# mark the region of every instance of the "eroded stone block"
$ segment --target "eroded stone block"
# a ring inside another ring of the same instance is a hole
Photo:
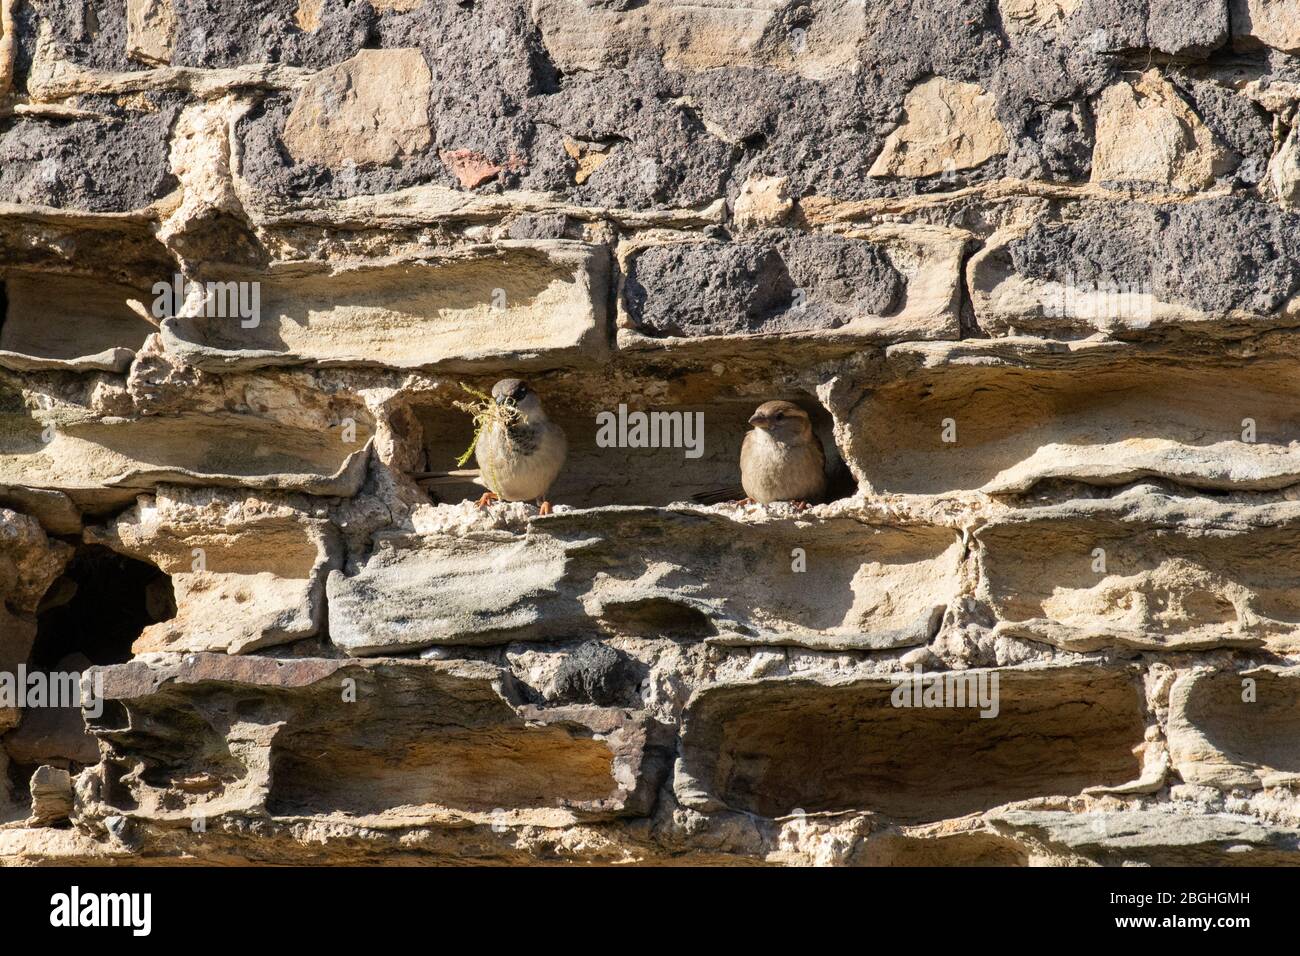
[[[336,532],[320,508],[304,498],[248,495],[233,491],[193,490],[163,486],[155,496],[142,496],[135,507],[104,527],[87,529],[86,540],[154,564],[171,577],[178,613],[171,619],[149,626],[131,648],[135,654],[156,651],[224,651],[242,653],[315,635],[323,622],[325,575],[342,560]]]
[[[1221,144],[1190,107],[1157,71],[1148,71],[1134,84],[1120,83],[1107,88],[1102,94],[1097,108],[1096,144],[1092,162],[1092,182],[1111,184],[1142,183],[1177,191],[1192,192],[1210,187],[1216,178],[1229,170],[1229,158]]]
[[[1046,344],[1034,339],[979,343],[893,346],[888,352],[898,374],[872,389],[851,415],[846,457],[857,476],[875,491],[931,494],[976,489],[993,494],[1020,494],[1045,481],[1060,479],[1113,487],[1149,477],[1166,478],[1193,488],[1259,490],[1287,487],[1300,477],[1300,435],[1291,425],[1292,390],[1284,359],[1229,362],[1209,367],[1160,361],[1149,352],[1137,363],[1130,346],[1113,343]]]
[[[563,71],[618,68],[645,54],[659,55],[670,69],[693,71],[729,66],[766,67],[820,78],[852,69],[865,28],[862,0],[839,0],[816,7],[795,26],[783,22],[793,6],[784,0],[723,0],[703,5],[684,3],[679,0],[652,0],[647,5],[590,5],[572,0],[533,0],[531,15],[540,29],[549,56]]]
[[[998,231],[970,261],[967,272],[972,304],[982,329],[998,336],[1015,331],[1070,338],[1099,331],[1131,338],[1176,325],[1233,331],[1237,326],[1289,326],[1298,308],[1300,269],[1296,267],[1298,218],[1267,203],[1234,199],[1218,199],[1157,206],[1086,203],[1060,217],[1043,217]]]
[[[118,813],[187,828],[194,816],[251,815],[290,820],[312,817],[383,828],[466,823],[555,826],[645,812],[662,771],[645,719],[629,711],[586,706],[541,709],[519,702],[508,674],[489,664],[465,661],[348,662],[305,658],[286,662],[263,658],[199,654],[157,663],[133,662],[104,669],[105,717],[90,724],[105,751],[95,814]]]
[[[156,326],[127,303],[149,301],[139,290],[120,284],[46,272],[14,270],[0,274],[0,285],[8,305],[0,329],[0,366],[21,370],[58,369],[124,372],[135,354]]]
[[[288,152],[298,161],[317,163],[333,168],[341,167],[346,160],[365,165],[382,165],[427,148],[432,141],[428,119],[431,73],[419,49],[395,50],[362,50],[349,60],[316,75],[299,93],[282,135]]]
[[[1269,666],[1240,671],[1200,668],[1181,673],[1170,691],[1169,748],[1173,765],[1186,783],[1223,789],[1295,786],[1300,776],[1300,669],[1287,666]]]
[[[1300,3],[1295,0],[1229,0],[1234,44],[1237,48],[1249,50],[1265,46],[1293,54],[1300,53]]]
[[[134,418],[96,417],[81,410],[30,407],[19,392],[0,389],[0,487],[63,492],[76,502],[123,503],[134,497],[130,489],[147,490],[162,482],[302,491],[322,495],[354,494],[363,478],[373,424],[354,406],[337,405],[322,414],[286,421],[269,414],[183,412]]]
[[[395,262],[320,270],[285,267],[260,281],[260,319],[254,328],[237,320],[187,313],[162,323],[165,346],[201,369],[244,368],[278,364],[371,365],[405,368],[511,361],[533,366],[584,361],[601,352],[607,344],[608,257],[603,249],[580,243],[507,241],[495,248],[480,248],[425,261]]]
[[[623,327],[645,338],[625,340],[625,347],[652,347],[651,339],[700,339],[742,335],[765,336],[801,336],[829,341],[850,341],[956,337],[958,333],[959,271],[964,239],[944,229],[878,227],[845,236],[766,232],[740,243],[690,242],[629,249],[622,295]]]
[[[996,717],[982,718],[978,707],[895,707],[890,699],[897,686],[888,679],[778,678],[713,685],[695,692],[686,710],[674,786],[679,801],[702,810],[735,809],[772,817],[803,812],[868,810],[900,822],[918,822],[953,817],[1032,797],[1074,794],[1089,786],[1135,778],[1139,767],[1131,749],[1143,741],[1142,699],[1135,678],[1125,670],[1076,666],[1008,668],[998,670],[1000,706]],[[988,679],[989,672],[971,672],[970,678]]]
[[[602,508],[556,515],[534,522],[526,538],[503,532],[381,537],[372,555],[355,573],[332,572],[328,581],[332,640],[353,655],[390,653],[438,644],[486,644],[599,635],[611,629],[643,634],[666,633],[736,645],[781,645],[833,649],[884,649],[924,644],[936,631],[947,604],[960,590],[961,543],[953,530],[938,527],[870,526],[845,517],[802,526],[785,520],[749,525],[708,510]],[[795,571],[793,548],[802,547],[808,572]]]
[[[1232,506],[1204,497],[1171,498],[1148,486],[1111,499],[1076,502],[1017,511],[975,531],[981,570],[980,596],[990,602],[997,619],[996,631],[1077,651],[1112,649],[1190,650],[1226,646],[1265,646],[1280,653],[1300,649],[1300,603],[1294,599],[1300,568],[1290,559],[1292,529],[1300,514],[1293,504]]]
[[[994,98],[976,84],[955,82],[942,77],[936,77],[923,82],[909,92],[904,102],[905,115],[902,123],[888,138],[869,172],[871,176],[923,177],[974,168],[1007,150],[1008,144],[1006,133],[996,114]]]

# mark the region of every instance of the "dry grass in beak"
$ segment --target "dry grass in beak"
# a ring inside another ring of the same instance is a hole
[[[474,397],[477,401],[469,402],[454,401],[453,406],[472,415],[475,428],[474,436],[468,448],[457,460],[458,466],[464,466],[472,456],[479,440],[485,429],[494,423],[500,423],[505,429],[521,421],[522,415],[514,405],[503,405],[496,402],[490,395],[459,382],[463,390]]]

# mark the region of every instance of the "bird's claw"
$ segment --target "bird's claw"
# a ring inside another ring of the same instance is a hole
[[[808,502],[800,500],[796,500],[791,503],[793,509],[796,513],[800,513],[806,510],[809,506]]]
[[[733,502],[733,504],[738,507],[742,507],[758,503],[751,497],[746,497]]]
[[[539,516],[544,516],[552,513],[552,504],[548,501],[541,501],[539,504]]]
[[[485,493],[477,500],[476,507],[480,509],[484,509],[494,502],[499,500],[498,495],[490,491]]]

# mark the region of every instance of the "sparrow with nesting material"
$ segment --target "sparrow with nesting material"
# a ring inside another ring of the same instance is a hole
[[[824,497],[827,486],[825,453],[820,441],[814,433],[808,412],[793,403],[779,400],[763,403],[748,420],[754,428],[747,433],[743,442],[740,460],[742,485],[749,500],[764,504],[779,501],[793,502],[799,509]]]
[[[480,483],[490,489],[478,501],[478,507],[485,507],[494,500],[538,502],[542,514],[551,513],[550,503],[544,498],[564,465],[567,449],[566,435],[559,426],[549,420],[536,393],[522,379],[499,380],[492,389],[492,400],[508,412],[509,424],[499,420],[488,421],[479,435],[475,449],[475,457],[480,469]]]

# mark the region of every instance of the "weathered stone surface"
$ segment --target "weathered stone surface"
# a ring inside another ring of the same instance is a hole
[[[669,632],[726,645],[880,649],[925,644],[960,587],[957,560],[961,547],[950,529],[931,527],[868,527],[846,518],[816,522],[816,543],[805,546],[805,559],[820,569],[816,577],[804,577],[791,567],[790,550],[807,532],[789,521],[741,523],[710,510],[678,508],[668,511],[620,508],[555,515],[535,525],[526,541],[491,531],[378,540],[376,550],[355,573],[333,572],[329,578],[332,641],[352,654],[373,655],[443,644],[494,644],[599,635],[610,630],[637,633]],[[762,594],[740,595],[730,583],[758,576],[767,582]],[[627,540],[643,540],[642,553],[628,560],[619,557]]]
[[[575,4],[561,0],[533,0],[531,13],[540,28],[549,57],[565,72],[623,66],[645,54],[658,54],[670,69],[695,70],[734,66],[768,67],[818,78],[852,69],[865,28],[863,4],[854,0],[838,0],[818,5],[797,19],[793,16],[798,7],[782,0],[732,0],[706,5],[683,3],[678,0],[651,0],[645,5],[607,4]]]
[[[793,203],[789,193],[789,181],[787,177],[751,177],[746,181],[734,203],[733,220],[738,229],[771,228],[785,225],[793,210]]]
[[[86,540],[151,563],[170,575],[178,611],[174,617],[146,628],[133,647],[135,654],[153,651],[225,651],[240,653],[314,636],[323,623],[325,576],[341,559],[337,533],[320,508],[303,499],[247,496],[237,492],[194,491],[163,486],[155,496],[142,496],[135,507],[106,527],[87,529]]]
[[[404,368],[510,361],[531,365],[575,363],[601,353],[607,343],[608,258],[604,251],[579,242],[504,242],[496,246],[473,248],[437,258],[404,262],[342,264],[325,271],[287,262],[260,281],[260,322],[253,329],[236,320],[186,313],[162,323],[165,346],[201,369],[238,369],[280,364],[375,365]]]
[[[1294,865],[1296,851],[1300,846],[1300,830],[1225,815],[1207,816],[1194,810],[1187,812],[1144,810],[1079,814],[1067,811],[1008,810],[989,815],[992,828],[1031,845],[1048,860],[1061,865],[1121,865],[1134,862],[1156,866],[1263,866]]]
[[[89,812],[100,819],[115,812],[137,820],[186,825],[198,814],[214,821],[224,814],[252,813],[286,820],[316,818],[384,829],[426,825],[560,826],[642,812],[662,767],[646,717],[618,709],[580,706],[539,709],[520,700],[508,675],[488,663],[419,661],[363,663],[304,658],[288,664],[263,658],[227,658],[198,654],[177,663],[120,665],[105,670],[105,693],[114,714],[127,717],[129,725],[110,717],[90,726],[107,752],[100,769],[126,781],[126,790],[110,789],[101,776]],[[179,732],[159,735],[134,729],[161,719]]]
[[[1241,671],[1202,669],[1181,673],[1170,689],[1169,748],[1174,767],[1186,783],[1228,790],[1235,788],[1290,787],[1297,782],[1300,766],[1295,743],[1300,710],[1296,668],[1268,666]]]
[[[66,820],[71,814],[74,808],[74,803],[71,779],[68,771],[47,766],[41,766],[32,776],[30,786],[32,799],[31,824],[37,826],[47,826]]]
[[[129,57],[150,65],[163,65],[171,62],[175,38],[176,21],[172,0],[127,0],[126,14],[127,22],[127,53]]]
[[[1170,499],[1151,487],[1138,487],[1113,498],[1025,509],[979,528],[974,535],[980,555],[981,597],[991,603],[999,632],[1078,651],[1124,648],[1186,650],[1223,646],[1260,647],[1291,654],[1300,646],[1300,606],[1293,603],[1295,569],[1289,558],[1290,526],[1300,515],[1290,502],[1254,507],[1222,504],[1209,498]]]
[[[157,327],[127,303],[150,301],[150,297],[139,290],[118,284],[35,271],[11,270],[0,275],[7,307],[0,330],[0,366],[17,370],[62,369],[124,372],[138,349]]]
[[[981,328],[996,335],[1016,331],[1068,337],[1100,331],[1129,338],[1148,330],[1199,325],[1220,329],[1286,327],[1293,323],[1300,283],[1295,256],[1298,250],[1295,216],[1258,201],[1210,200],[1118,211],[1107,206],[1088,204],[1067,218],[1018,223],[994,234],[967,266],[967,283]]]
[[[191,407],[187,410],[161,409],[129,418],[95,414],[85,406],[62,405],[0,385],[0,486],[62,492],[80,504],[130,501],[134,490],[148,490],[162,482],[302,491],[323,495],[355,493],[363,478],[373,423],[355,401],[328,400],[317,408],[274,412],[268,407],[235,411]]]
[[[1215,137],[1169,83],[1161,79],[1158,71],[1148,71],[1134,84],[1122,83],[1109,87],[1102,94],[1097,109],[1096,143],[1092,164],[1093,182],[1112,184],[1141,183],[1176,191],[1192,192],[1211,186],[1216,178],[1228,170],[1228,159]]]
[[[998,6],[1004,27],[1012,34],[1022,31],[1049,28],[1059,29],[1067,17],[1078,7],[1080,0],[999,0]]]
[[[1271,183],[1281,203],[1289,210],[1300,210],[1300,135],[1293,129],[1275,156],[1270,169]]]
[[[648,338],[693,338],[748,334],[769,336],[803,334],[842,339],[955,338],[962,240],[958,235],[939,230],[878,228],[846,236],[771,232],[743,242],[658,244],[626,251],[627,267],[622,296],[626,327]]]
[[[996,718],[981,718],[978,707],[900,708],[890,703],[899,685],[886,679],[786,678],[717,684],[700,689],[688,704],[674,783],[677,799],[702,811],[725,806],[770,817],[803,812],[870,810],[909,824],[953,817],[1039,794],[1072,794],[1097,783],[1121,783],[1138,772],[1131,750],[1142,736],[1141,695],[1130,673],[1076,665],[1071,668],[1004,669],[999,674],[1001,710]],[[1074,734],[1084,712],[1098,735],[1085,741]],[[855,730],[864,723],[872,726],[870,735]]]
[[[1300,472],[1296,441],[1285,410],[1291,401],[1284,360],[1234,362],[1212,367],[1157,363],[1151,354],[1135,367],[1128,359],[1137,353],[1118,343],[1088,342],[1058,346],[1023,340],[890,347],[890,358],[902,374],[876,387],[852,412],[847,460],[858,476],[877,492],[943,493],[966,489],[1001,495],[1028,492],[1041,482],[1064,480],[1114,487],[1149,477],[1161,477],[1198,489],[1274,490],[1294,484]],[[1264,424],[1256,434],[1245,419]]]
[[[431,75],[420,50],[363,50],[346,62],[319,73],[303,87],[288,118],[284,133],[284,144],[295,159],[337,168],[347,161],[362,165],[387,164],[401,157],[424,150],[431,141],[428,126],[427,107],[431,86]]]
[[[164,196],[174,185],[166,164],[166,137],[177,108],[164,96],[142,103],[143,109],[124,108],[112,103],[92,103],[103,110],[103,117],[76,118],[71,122],[40,118],[23,118],[0,121],[0,194],[7,202],[105,212],[123,212],[141,207]]]
[[[1300,859],[1300,800],[1296,799],[1297,523],[1300,269],[1293,4],[1279,0],[766,0],[759,2],[433,0],[0,0],[0,509],[0,671],[111,662],[104,712],[34,707],[0,712],[0,864],[269,864],[1284,865]],[[475,506],[483,488],[457,462],[474,435],[463,391],[522,375],[569,439],[546,517],[531,502]],[[739,504],[738,452],[755,407],[778,398],[805,409],[828,456],[829,500],[809,506]],[[154,287],[180,276],[259,294],[256,321],[153,307]],[[998,678],[997,717],[963,706],[895,706],[896,678],[916,673],[978,688]],[[702,421],[700,436],[650,447],[596,431],[620,407]]]
[[[1247,49],[1257,48],[1262,45],[1293,54],[1300,53],[1300,8],[1294,0],[1229,0],[1234,43],[1237,47]]]
[[[905,114],[903,122],[889,137],[869,172],[870,176],[898,176],[921,177],[974,168],[1007,150],[1006,133],[996,115],[994,99],[977,85],[936,78],[924,82],[909,92],[904,103]]]
[[[1228,3],[1222,0],[1085,0],[1070,19],[1070,26],[1075,35],[1087,41],[1094,50],[1107,52],[1151,48],[1173,55],[1204,57],[1223,45],[1229,38]]]
[[[67,544],[49,539],[35,519],[0,507],[0,672],[14,673],[19,664],[25,664],[30,656],[36,632],[36,611],[45,592],[61,572],[73,551]],[[19,710],[10,706],[0,707],[0,733],[18,723]]]

